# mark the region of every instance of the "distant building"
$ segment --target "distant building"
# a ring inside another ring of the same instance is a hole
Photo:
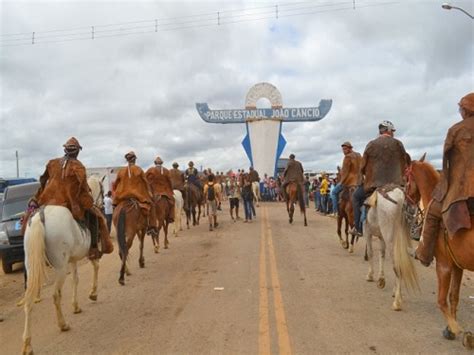
[[[122,168],[123,167],[98,167],[94,168],[87,168],[87,177],[95,175],[101,179],[104,178],[103,182],[104,192],[105,193],[109,192],[107,191],[112,191],[112,185],[115,180],[116,179],[118,170]]]

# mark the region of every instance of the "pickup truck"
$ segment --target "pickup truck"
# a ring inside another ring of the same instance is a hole
[[[24,262],[23,236],[21,233],[21,220],[25,212],[29,200],[36,192],[40,186],[40,182],[32,182],[19,185],[9,186],[5,189],[1,208],[0,231],[0,257],[2,261],[2,268],[5,273],[11,273],[13,270],[13,263]]]

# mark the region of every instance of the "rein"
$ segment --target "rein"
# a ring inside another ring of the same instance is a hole
[[[406,169],[404,174],[407,179],[407,183],[405,187],[405,201],[403,207],[404,217],[410,227],[411,238],[416,240],[420,239],[421,232],[424,222],[425,215],[423,210],[419,206],[419,200],[418,202],[413,198],[409,194],[414,179],[413,174],[412,163]]]
[[[445,245],[446,250],[447,248],[448,253],[453,261],[454,263],[459,269],[464,270],[464,267],[461,266],[457,260],[449,244],[447,231],[444,227],[444,233],[443,233]]]

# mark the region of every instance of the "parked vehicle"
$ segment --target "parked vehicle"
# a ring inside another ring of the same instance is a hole
[[[37,180],[33,178],[0,178],[0,193],[4,193],[5,189],[9,186],[11,186],[28,183],[31,182],[36,182]]]
[[[13,269],[13,263],[24,262],[23,236],[21,233],[21,219],[25,212],[29,200],[36,192],[40,186],[40,182],[34,182],[7,187],[4,193],[3,206],[1,206],[0,233],[0,256],[2,260],[2,268],[5,273],[11,273]]]

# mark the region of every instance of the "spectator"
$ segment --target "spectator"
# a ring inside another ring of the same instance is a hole
[[[251,187],[251,183],[246,173],[243,178],[244,184],[242,188],[242,192],[241,192],[244,205],[245,219],[244,223],[251,222],[252,218],[253,193]]]
[[[321,211],[324,215],[328,213],[328,197],[329,189],[328,174],[324,173],[323,172],[323,177],[322,177],[320,189],[321,199]]]
[[[304,183],[304,197],[306,208],[309,208],[309,196],[311,183],[309,179],[309,178],[308,174],[305,178]]]

